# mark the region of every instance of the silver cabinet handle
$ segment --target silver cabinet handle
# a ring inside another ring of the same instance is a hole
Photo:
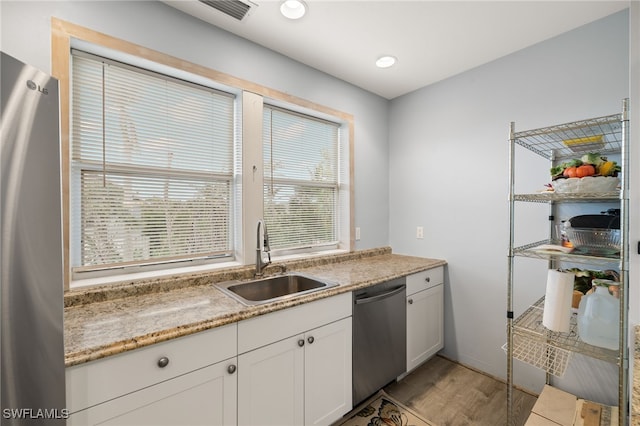
[[[409,299],[408,302],[408,304],[413,304],[414,303],[413,299]]]
[[[307,340],[309,344],[312,344],[314,342],[314,338],[313,336],[309,336]]]
[[[166,357],[161,357],[157,362],[158,367],[163,368],[165,368],[169,363],[169,358],[165,356]]]
[[[299,341],[298,339],[298,346],[303,347],[305,343],[304,339],[300,339]]]
[[[233,374],[235,373],[237,369],[236,365],[231,364],[231,365],[228,366],[227,371],[229,374]]]

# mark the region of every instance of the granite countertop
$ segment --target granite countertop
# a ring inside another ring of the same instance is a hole
[[[338,282],[338,286],[285,300],[256,306],[246,306],[221,291],[213,284],[231,279],[249,278],[254,268],[242,267],[231,272],[175,278],[167,282],[153,282],[146,286],[142,284],[117,286],[113,289],[82,291],[75,290],[65,296],[64,324],[65,330],[65,362],[67,367],[106,357],[148,345],[231,323],[259,315],[361,288],[406,275],[441,266],[447,264],[444,260],[395,255],[388,248],[352,253],[347,255],[324,258],[287,265],[287,272],[302,272],[318,278]]]

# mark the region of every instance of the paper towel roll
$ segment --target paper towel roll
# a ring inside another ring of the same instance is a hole
[[[574,282],[575,277],[574,273],[562,272],[555,270],[549,270],[548,274],[545,297],[543,316],[543,324],[547,329],[558,332],[569,332],[571,312],[571,306]]]

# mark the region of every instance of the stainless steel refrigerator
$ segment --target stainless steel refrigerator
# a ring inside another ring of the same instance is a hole
[[[61,210],[61,184],[58,80],[2,52],[0,62],[1,96],[0,205],[0,286],[0,347],[1,405],[0,420],[2,425],[58,425],[66,423],[63,324],[63,264]]]

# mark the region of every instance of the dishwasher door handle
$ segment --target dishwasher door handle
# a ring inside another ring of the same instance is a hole
[[[402,285],[389,291],[372,296],[363,298],[355,298],[355,304],[358,305],[365,304],[375,302],[391,297],[403,291],[406,287],[406,285]]]

